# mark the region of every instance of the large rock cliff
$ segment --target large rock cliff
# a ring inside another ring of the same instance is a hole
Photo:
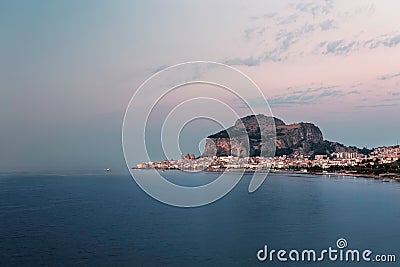
[[[242,157],[253,156],[273,156],[275,152],[275,135],[276,129],[275,125],[285,125],[281,120],[275,118],[262,115],[252,115],[237,120],[234,126],[207,137],[205,149],[203,155],[206,156],[211,156],[215,155],[220,156],[228,156],[230,155]]]
[[[266,156],[300,154],[307,155],[330,153],[338,149],[347,151],[351,149],[340,144],[324,141],[322,133],[318,127],[311,123],[304,123],[304,122],[287,125],[280,119],[260,114],[261,115],[251,115],[237,120],[234,126],[207,137],[206,144],[203,156],[229,156],[229,155],[242,157],[253,156]]]

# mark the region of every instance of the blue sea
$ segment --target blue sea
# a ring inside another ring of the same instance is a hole
[[[251,266],[400,266],[400,183],[395,182],[387,183],[371,179],[346,177],[285,174],[270,174],[262,186],[254,193],[248,193],[249,176],[245,176],[229,194],[212,204],[196,208],[179,208],[166,205],[151,198],[139,188],[129,174],[108,172],[76,172],[72,173],[6,173],[0,175],[0,266]],[[336,248],[336,241],[340,238],[346,239],[348,247],[361,250],[368,249],[375,253],[396,255],[397,263],[359,262],[302,262],[258,261],[256,253],[266,245],[275,250],[307,249],[322,250],[331,247]],[[162,174],[179,184],[192,180],[203,183],[211,181],[217,177],[218,173],[199,173],[191,175],[177,171],[167,171]]]

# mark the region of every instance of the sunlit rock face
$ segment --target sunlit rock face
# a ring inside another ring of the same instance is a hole
[[[280,119],[260,114],[261,115],[251,115],[237,120],[234,126],[207,137],[207,139],[203,156],[239,156],[237,157],[272,156],[284,152],[287,154],[295,153],[308,154],[313,154],[313,149],[324,142],[322,133],[318,127],[311,123],[299,123],[287,125]]]

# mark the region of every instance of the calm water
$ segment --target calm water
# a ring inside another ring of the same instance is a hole
[[[277,175],[271,174],[259,190],[252,194],[247,193],[249,178],[244,178],[232,192],[222,199],[208,206],[190,209],[174,208],[155,201],[140,190],[129,175],[118,175],[110,173],[68,174],[63,175],[47,174],[0,175],[0,266],[75,266],[79,265],[114,266],[329,266],[397,266],[400,258],[400,183],[383,183],[375,180],[305,175]],[[257,251],[267,244],[274,249],[324,249],[330,246],[335,247],[336,240],[341,237],[346,238],[350,248],[369,249],[382,254],[397,254],[398,262],[382,264],[364,263],[298,263],[258,262],[256,256]],[[188,179],[187,174],[178,172],[168,172],[169,179],[182,183]],[[217,174],[201,173],[189,178],[196,180],[209,181],[215,178]]]

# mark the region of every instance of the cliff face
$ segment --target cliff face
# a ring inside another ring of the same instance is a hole
[[[301,154],[309,154],[312,152],[312,148],[313,144],[319,143],[323,142],[323,137],[322,133],[318,127],[311,123],[296,123],[296,124],[277,126],[276,132],[277,136],[276,140],[277,154],[290,154],[296,151]]]
[[[203,156],[229,156],[229,155],[242,157],[253,156],[270,156],[296,153],[306,155],[312,155],[318,150],[325,149],[328,145],[324,142],[322,133],[318,127],[311,123],[299,123],[287,125],[279,119],[262,115],[252,115],[237,120],[234,126],[207,137],[206,145]]]
[[[275,143],[274,138],[276,131],[276,125],[284,125],[283,121],[272,117],[261,115],[252,115],[237,120],[234,126],[207,137],[206,144],[203,156],[211,156],[215,155],[220,156],[228,156],[230,155],[242,157],[253,156],[273,156],[275,152]]]

